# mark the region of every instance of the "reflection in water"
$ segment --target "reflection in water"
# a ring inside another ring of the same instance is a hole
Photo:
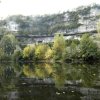
[[[37,64],[26,64],[22,65],[14,64],[9,63],[11,64],[0,64],[0,100],[42,100],[84,100],[89,100],[100,99],[100,87],[100,71],[99,64],[92,64],[94,65],[88,64],[58,64],[60,63],[50,64],[45,63]]]

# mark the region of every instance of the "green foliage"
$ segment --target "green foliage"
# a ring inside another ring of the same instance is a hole
[[[7,61],[11,60],[11,56],[9,56],[6,54],[5,53],[3,49],[1,47],[0,49],[0,61]]]
[[[73,29],[78,27],[79,26],[78,19],[79,21],[79,16],[77,12],[75,11],[70,11],[72,12],[68,12],[68,19],[69,25],[69,29]]]
[[[70,59],[78,59],[80,55],[79,56],[80,53],[79,46],[73,42],[71,44],[68,52]]]
[[[97,44],[95,43],[94,42],[92,38],[87,34],[84,34],[81,39],[80,44],[80,50],[81,56],[84,60],[95,59],[97,58],[98,50]]]
[[[82,7],[78,7],[77,10],[78,14],[82,16],[90,14],[91,7],[89,6],[83,7],[85,6],[80,6]]]
[[[68,28],[70,27],[64,23],[58,23],[60,24],[55,24],[50,27],[49,32],[51,33],[55,33],[59,30],[63,30],[62,31],[67,29]]]
[[[66,49],[63,55],[63,61],[70,61],[75,60],[80,58],[80,53],[79,44],[76,43],[78,42],[71,41],[70,45],[66,47]]]
[[[0,48],[0,60],[2,60],[5,54],[2,48]]]
[[[53,56],[54,60],[58,60],[62,59],[62,57],[66,47],[65,46],[65,40],[63,36],[64,35],[57,34],[54,38],[53,50],[54,58]]]
[[[13,54],[14,51],[16,47],[17,42],[14,35],[10,34],[7,34],[6,36],[5,34],[1,40],[0,45],[3,50],[5,54],[9,55]]]
[[[13,61],[21,61],[23,57],[23,53],[20,47],[16,47],[16,48],[14,51],[12,59],[13,57]]]
[[[25,47],[23,51],[23,58],[26,59],[32,60],[36,57],[34,57],[35,53],[35,46],[33,45],[29,45]]]
[[[31,66],[31,69],[29,65],[23,65],[23,73],[28,77],[33,78],[35,75],[34,70],[33,70]]]
[[[100,22],[98,22],[97,25],[97,31],[100,35]]]
[[[48,46],[44,44],[40,44],[36,46],[35,49],[35,55],[36,59],[43,60],[41,59],[45,59],[45,54],[48,48]]]
[[[45,59],[49,59],[48,60],[53,58],[53,50],[50,48],[48,48],[46,53],[45,54]]]
[[[70,46],[73,42],[74,43],[77,45],[81,42],[77,39],[67,39],[66,42],[66,46]]]

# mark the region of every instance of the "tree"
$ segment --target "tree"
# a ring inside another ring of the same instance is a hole
[[[86,16],[90,14],[91,7],[89,6],[84,7],[86,6],[84,6],[80,6],[82,7],[78,7],[77,10],[78,14],[82,16],[86,15],[84,16]]]
[[[1,40],[0,45],[2,49],[3,49],[5,54],[9,55],[13,54],[14,51],[16,47],[17,41],[15,38],[15,36],[11,34],[7,34],[6,36],[5,34]]]
[[[69,46],[66,50],[66,58],[69,59],[73,60],[74,59],[78,59],[78,58],[80,55],[79,56],[80,52],[79,54],[80,49],[79,51],[79,46],[73,41],[70,46],[70,48]]]
[[[80,42],[80,51],[81,55],[84,60],[92,60],[97,58],[98,50],[97,44],[93,41],[93,40],[88,34],[84,34],[81,39]]]
[[[45,59],[45,54],[48,48],[48,46],[44,44],[40,44],[38,45],[37,45],[35,49],[35,53],[36,59],[42,60]]]
[[[97,25],[97,31],[100,35],[100,22],[98,22]]]
[[[79,27],[79,22],[78,24],[79,18],[79,16],[77,12],[75,11],[70,11],[72,12],[68,12],[68,18],[69,28],[70,30],[75,29]]]
[[[50,48],[48,48],[46,53],[45,54],[45,59],[49,59],[48,60],[53,58],[53,50]]]
[[[65,50],[65,40],[63,36],[64,35],[57,34],[54,38],[53,51],[54,56],[53,54],[54,58],[54,60],[58,60],[62,59],[63,54]]]
[[[3,59],[5,54],[4,53],[3,49],[1,47],[0,49],[0,60],[2,60]]]
[[[23,51],[23,58],[30,59],[28,60],[33,60],[35,57],[34,58],[35,54],[35,46],[33,45],[29,45],[25,47]]]
[[[17,45],[15,51],[14,49],[13,57],[13,61],[17,61],[22,60],[23,57],[21,48],[18,46]]]

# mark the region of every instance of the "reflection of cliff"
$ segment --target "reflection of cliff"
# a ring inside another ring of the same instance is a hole
[[[6,93],[2,93],[4,92],[0,91],[0,100],[5,100],[4,98],[6,98],[6,100],[12,100],[12,99],[17,100],[35,100],[33,99],[38,100],[96,100],[94,99],[99,100],[100,98],[100,89],[88,88],[81,87],[77,85],[76,87],[75,84],[71,84],[59,89],[54,86],[55,85],[42,84],[38,83],[40,84],[34,84],[34,80],[36,79],[21,78],[23,79],[14,80],[12,80],[17,82],[15,83],[11,82],[12,85],[15,85],[15,87],[10,89],[11,90],[6,91]]]
[[[23,86],[25,85],[20,85],[19,90],[19,98],[21,98],[23,100],[34,100],[32,99],[39,100],[80,100],[79,97],[80,99],[80,95],[79,94],[81,93],[75,92],[74,93],[69,90],[70,91],[66,90],[59,90],[53,86],[45,85],[47,86],[36,85],[38,86],[25,86],[27,85]]]
[[[44,84],[46,85],[40,84],[42,85],[38,84],[30,84],[26,83],[26,81],[24,81],[24,78],[23,80],[19,80],[18,84],[19,98],[21,98],[21,100],[33,100],[33,97],[36,100],[96,100],[94,99],[99,100],[100,98],[100,89],[89,88],[79,87],[81,86],[76,86],[68,85],[64,87],[59,89],[54,86],[55,85],[52,85],[48,84],[50,85]],[[27,81],[27,83],[28,82],[30,81]]]

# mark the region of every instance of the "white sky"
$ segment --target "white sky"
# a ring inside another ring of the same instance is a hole
[[[6,17],[12,15],[20,14],[27,15],[36,15],[49,14],[56,13],[69,10],[75,8],[79,6],[93,4],[93,3],[100,4],[100,0],[1,0],[0,7],[0,17]]]

